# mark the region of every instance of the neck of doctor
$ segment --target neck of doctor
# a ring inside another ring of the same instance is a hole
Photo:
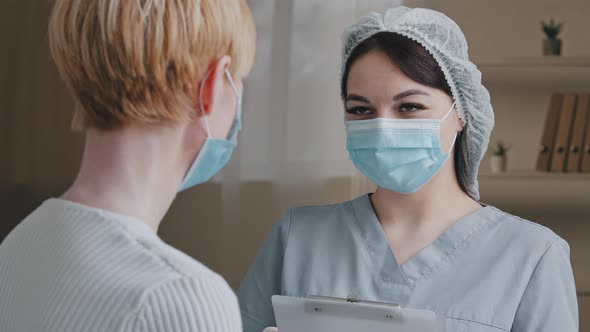
[[[95,129],[87,129],[85,147],[79,174],[71,187],[63,194],[62,198],[76,203],[132,217],[142,221],[155,231],[175,198],[181,183],[189,166],[194,160],[205,142],[206,136],[203,131],[194,131],[196,134],[185,135],[189,127],[186,123],[154,127],[130,127],[106,131]],[[188,143],[186,137],[190,137],[192,142]]]
[[[435,232],[442,232],[458,220],[478,210],[482,207],[462,190],[456,175],[454,158],[450,158],[433,179],[417,192],[413,194],[401,194],[382,188],[378,188],[371,198],[372,203],[381,224],[385,227],[392,226],[409,228],[417,230],[422,229],[426,231],[434,229]],[[451,156],[455,153],[453,149]]]

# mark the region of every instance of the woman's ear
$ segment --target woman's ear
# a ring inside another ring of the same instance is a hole
[[[207,71],[203,77],[197,92],[197,97],[199,108],[196,116],[210,115],[221,98],[222,94],[225,77],[225,72],[229,67],[231,63],[231,58],[226,55],[215,61],[208,67]]]
[[[454,111],[453,113],[455,114],[454,118],[456,118],[456,123],[457,123],[456,127],[456,131],[458,132],[462,132],[464,128],[465,124],[465,122],[459,115],[459,110],[457,105],[454,106]]]

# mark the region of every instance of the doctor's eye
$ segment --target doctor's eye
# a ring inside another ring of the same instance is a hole
[[[365,107],[355,107],[353,108],[347,109],[346,111],[348,114],[361,116],[364,115],[369,115],[373,113],[374,112],[370,109]]]
[[[414,112],[424,110],[426,109],[426,107],[420,104],[414,103],[404,103],[399,106],[399,111],[403,113],[404,112]]]

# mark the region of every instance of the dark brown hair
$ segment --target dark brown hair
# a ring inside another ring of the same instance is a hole
[[[371,51],[380,51],[387,55],[400,70],[411,79],[421,84],[441,90],[452,97],[451,89],[439,65],[429,52],[420,44],[406,37],[396,33],[390,32],[380,32],[367,39],[358,45],[352,52],[348,59],[343,73],[341,85],[341,91],[343,99],[347,97],[347,84],[350,68],[354,62]]]

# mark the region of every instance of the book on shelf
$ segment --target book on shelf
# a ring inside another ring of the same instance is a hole
[[[550,171],[551,159],[553,152],[554,144],[559,121],[561,108],[563,101],[563,94],[559,93],[554,93],[551,97],[546,117],[544,131],[541,140],[540,148],[538,154],[536,170],[545,172]]]
[[[559,119],[557,126],[557,130],[553,149],[551,158],[550,171],[555,172],[566,172],[566,166],[571,140],[576,108],[577,97],[577,93],[566,93],[563,97]]]
[[[582,146],[581,171],[585,173],[590,173],[590,106],[587,110],[586,123],[585,138],[584,142]]]
[[[590,94],[586,93],[578,94],[578,99],[574,119],[572,135],[566,167],[567,172],[582,172],[582,160],[586,135],[588,121],[587,120],[590,115]]]

